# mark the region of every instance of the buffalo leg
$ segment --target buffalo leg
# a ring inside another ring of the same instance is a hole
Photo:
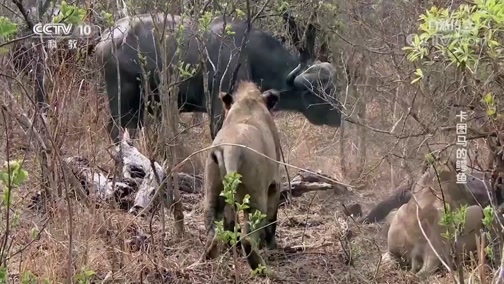
[[[210,131],[211,139],[214,140],[218,132],[221,128],[224,120],[224,112],[220,100],[217,99],[219,95],[215,94],[213,94],[211,100],[211,107],[209,111],[208,109],[208,113],[210,120]]]
[[[276,232],[277,222],[278,206],[281,193],[279,187],[277,183],[273,183],[269,186],[268,193],[268,198],[267,219],[267,226],[265,229],[265,236],[264,240],[268,249],[275,249],[277,245],[275,236]]]
[[[124,75],[121,80],[121,98],[120,105],[118,105],[119,101],[117,81],[117,77],[112,79],[112,74],[106,74],[106,80],[111,83],[107,85],[107,92],[109,99],[109,107],[111,114],[111,118],[108,127],[109,134],[114,143],[120,142],[119,127],[125,127],[132,131],[130,131],[134,136],[135,130],[138,126],[142,114],[143,108],[141,97],[140,86],[136,80],[130,80]],[[119,120],[121,120],[120,126],[119,124]]]
[[[161,107],[160,93],[159,86],[159,79],[157,73],[150,75],[149,79],[149,83],[150,91],[147,101],[148,101],[148,107],[147,109],[150,114],[154,115],[159,122],[162,116]]]
[[[401,207],[404,204],[408,202],[411,197],[411,185],[405,185],[399,187],[395,189],[393,193],[386,199],[377,204],[366,216],[359,220],[359,222],[364,223],[374,223],[381,222],[393,209]]]

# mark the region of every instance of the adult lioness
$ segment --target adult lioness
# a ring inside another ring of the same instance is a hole
[[[417,274],[419,278],[426,278],[440,266],[441,262],[437,255],[449,266],[453,267],[448,240],[441,235],[447,230],[440,223],[443,212],[443,196],[452,211],[464,204],[468,204],[471,197],[462,184],[457,184],[455,167],[452,162],[448,162],[439,168],[436,176],[436,171],[432,166],[412,188],[412,198],[405,204],[400,207],[392,218],[388,234],[388,253],[397,258],[401,257],[411,264],[411,271]],[[483,214],[481,208],[477,205],[467,207],[465,223],[456,243],[456,251],[471,251],[476,249],[476,235],[482,227]]]
[[[219,194],[223,189],[223,177],[228,173],[237,172],[242,176],[236,192],[236,201],[241,203],[246,194],[250,195],[249,208],[245,213],[248,222],[248,215],[258,210],[268,216],[255,228],[261,228],[268,224],[266,228],[252,232],[247,221],[245,225],[245,233],[250,234],[248,238],[241,238],[242,247],[246,254],[248,263],[252,269],[265,264],[252,242],[262,246],[263,240],[270,249],[276,246],[275,237],[277,213],[277,207],[280,196],[279,184],[280,180],[279,164],[280,156],[280,148],[279,135],[270,111],[275,106],[279,99],[278,93],[271,91],[261,92],[253,82],[240,82],[234,95],[222,93],[220,95],[225,113],[225,117],[222,128],[217,134],[212,145],[216,146],[207,157],[205,169],[205,198],[204,216],[207,235],[206,258],[213,258],[217,256],[218,252],[214,227],[215,220],[224,218],[224,228],[231,231],[234,221],[224,200]],[[219,145],[223,143],[241,144],[248,148],[230,145]],[[223,214],[226,207],[227,214]]]

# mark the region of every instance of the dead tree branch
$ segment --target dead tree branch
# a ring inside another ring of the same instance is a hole
[[[90,200],[100,203],[115,203],[123,210],[127,210],[134,215],[150,210],[149,204],[155,204],[156,200],[152,201],[159,185],[149,159],[133,146],[123,144],[123,172],[124,178],[113,181],[112,175],[105,172],[100,167],[90,165],[86,158],[78,156],[64,158],[65,165],[71,169],[75,179],[72,183],[77,189],[76,195],[79,199]],[[293,197],[299,197],[306,193],[314,191],[336,190],[340,194],[352,193],[344,186],[334,182],[333,178],[319,173],[317,175],[307,171],[300,171],[290,182],[286,182],[281,185],[281,199],[279,205],[286,201],[290,190]],[[202,176],[181,173],[176,173],[180,190],[185,193],[194,194],[202,193],[203,181]],[[166,173],[158,162],[153,163],[160,181],[166,183]]]

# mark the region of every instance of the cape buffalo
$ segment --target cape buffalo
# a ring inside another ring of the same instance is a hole
[[[235,200],[241,204],[246,194],[250,195],[249,208],[245,209],[245,232],[249,237],[241,238],[241,243],[249,264],[253,270],[265,264],[254,244],[258,244],[260,249],[265,243],[268,248],[276,248],[275,236],[277,215],[280,196],[280,170],[279,165],[276,161],[280,161],[280,142],[279,135],[270,111],[277,104],[279,97],[278,93],[267,91],[261,94],[257,86],[251,82],[241,82],[233,96],[222,92],[220,96],[225,109],[225,116],[222,128],[218,133],[212,145],[216,147],[207,156],[205,171],[205,185],[204,218],[207,233],[206,258],[214,258],[218,255],[217,238],[214,231],[215,221],[223,218],[224,229],[234,231],[234,218],[235,211],[226,204],[224,197],[219,195],[223,189],[223,177],[227,174],[237,171],[241,176],[241,182],[237,187]],[[254,228],[250,228],[249,215],[253,214],[257,209],[267,217],[258,223]],[[229,145],[218,145],[224,143],[244,145],[248,148]]]
[[[134,129],[143,123],[144,98],[141,89],[145,84],[141,78],[142,70],[138,54],[142,54],[143,67],[155,102],[160,100],[158,91],[159,73],[163,66],[168,66],[169,73],[178,67],[174,66],[181,63],[196,67],[205,57],[208,74],[208,89],[212,91],[211,109],[207,110],[204,92],[203,71],[199,68],[194,76],[179,85],[178,102],[180,112],[209,112],[213,118],[210,126],[213,139],[221,126],[222,122],[214,118],[222,113],[222,106],[218,96],[219,91],[229,91],[233,71],[238,63],[238,53],[248,24],[244,21],[235,20],[227,22],[228,27],[223,34],[224,19],[218,16],[212,20],[207,31],[201,36],[196,36],[196,27],[193,22],[176,15],[157,14],[146,14],[122,18],[115,23],[115,28],[103,32],[101,40],[95,49],[96,55],[104,66],[105,80],[112,118],[108,127],[112,139],[117,142],[119,130],[114,122],[118,122],[120,113],[122,117],[120,126]],[[260,86],[261,91],[272,89],[279,90],[281,99],[277,106],[278,110],[301,112],[312,124],[338,127],[341,123],[341,113],[334,106],[338,105],[335,94],[336,90],[335,68],[329,63],[325,62],[314,64],[310,66],[288,51],[282,44],[271,35],[259,29],[252,27],[248,35],[248,40],[242,55],[243,60],[237,74],[236,83],[240,80],[249,80]],[[157,33],[153,32],[153,27],[164,27],[164,33],[167,38],[164,48],[166,57],[162,60]],[[119,85],[121,97],[120,110],[118,106],[118,89]],[[213,89],[213,79],[222,86]],[[213,70],[220,65],[217,75]],[[180,38],[174,35],[182,30]],[[180,43],[181,53],[176,51]],[[121,77],[118,85],[118,73]]]
[[[451,211],[468,204],[472,197],[463,184],[457,184],[455,164],[450,161],[438,169],[438,177],[432,166],[413,187],[411,193],[412,197],[406,204],[402,205],[392,218],[388,235],[388,255],[397,258],[402,258],[411,264],[411,272],[416,273],[419,278],[424,279],[431,275],[435,270],[441,266],[441,262],[437,255],[448,265],[453,267],[452,255],[449,250],[450,246],[443,235],[447,229],[440,224],[443,213],[443,196]],[[463,251],[468,252],[476,249],[476,237],[482,227],[483,211],[477,204],[467,207],[465,222],[455,244],[455,248],[459,253]]]

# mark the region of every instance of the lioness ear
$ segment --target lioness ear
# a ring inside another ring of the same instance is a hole
[[[229,94],[221,91],[219,94],[219,97],[223,103],[225,110],[228,111],[231,107],[233,103],[233,99],[232,95]]]
[[[268,110],[270,111],[275,107],[278,102],[280,98],[280,95],[278,91],[273,89],[269,89],[271,90],[266,90],[266,91],[261,94],[263,95],[261,95]]]

